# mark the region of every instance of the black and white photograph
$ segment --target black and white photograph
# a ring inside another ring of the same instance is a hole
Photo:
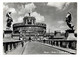
[[[3,2],[3,55],[25,55],[32,54],[30,55],[36,54],[34,55],[39,54],[50,54],[52,55],[57,54],[57,55],[61,54],[61,55],[65,54],[70,55],[70,54],[74,55],[77,54],[77,2]]]

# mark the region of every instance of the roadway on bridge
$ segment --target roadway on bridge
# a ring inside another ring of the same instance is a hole
[[[22,53],[23,54],[68,54],[68,53],[57,49],[46,45],[39,42],[33,41],[29,42],[28,42],[25,47]]]

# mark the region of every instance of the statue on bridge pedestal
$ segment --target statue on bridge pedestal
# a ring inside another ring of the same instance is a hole
[[[10,28],[13,21],[12,17],[11,16],[11,12],[8,12],[6,15],[7,18],[8,16],[7,22],[6,20],[7,24],[6,26],[9,28]]]
[[[3,34],[5,39],[6,38],[12,38],[12,32],[14,32],[10,29],[11,27],[11,23],[12,25],[13,20],[11,16],[11,12],[8,12],[6,15],[7,19],[8,18],[6,22],[7,22],[6,27],[7,25],[6,31],[5,29]],[[7,34],[8,34],[8,35],[7,36]]]
[[[72,17],[70,12],[68,12],[66,18],[66,22],[68,26],[70,29],[67,29],[65,35],[68,41],[69,40],[75,40],[76,39],[74,33],[75,35],[74,30],[75,32],[73,24],[71,23],[72,21]]]
[[[70,12],[68,12],[66,18],[66,22],[68,26],[72,31],[74,27],[71,23],[72,17]]]

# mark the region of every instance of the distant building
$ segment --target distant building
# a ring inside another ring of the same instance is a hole
[[[28,39],[30,36],[31,39],[35,39],[36,37],[41,38],[45,35],[46,31],[46,24],[42,23],[36,23],[36,21],[35,17],[30,16],[26,16],[23,18],[23,22],[21,23],[17,23],[13,24],[13,38],[17,38],[15,37],[19,38],[20,36],[26,39]]]
[[[54,36],[54,33],[46,33],[46,37]]]
[[[54,38],[52,39],[58,40],[62,40],[66,39],[65,34],[66,33],[62,33],[58,31],[55,31],[54,34]]]

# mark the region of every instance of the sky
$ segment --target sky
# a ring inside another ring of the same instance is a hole
[[[6,13],[11,12],[12,12],[11,16],[13,19],[13,23],[11,24],[17,23],[21,23],[23,21],[23,17],[28,16],[29,11],[30,12],[32,17],[33,15],[36,19],[36,22],[45,23],[47,26],[47,32],[50,32],[48,31],[53,32],[57,30],[58,31],[64,31],[68,29],[69,29],[69,28],[66,23],[65,20],[67,19],[65,18],[67,14],[67,12],[70,12],[72,16],[72,24],[75,26],[74,29],[77,30],[77,3],[75,2],[23,2],[25,3],[21,2],[14,2],[16,3],[12,2],[14,3],[10,2],[12,3],[8,2],[10,3],[3,3],[3,29],[6,29],[6,19],[7,21]]]

